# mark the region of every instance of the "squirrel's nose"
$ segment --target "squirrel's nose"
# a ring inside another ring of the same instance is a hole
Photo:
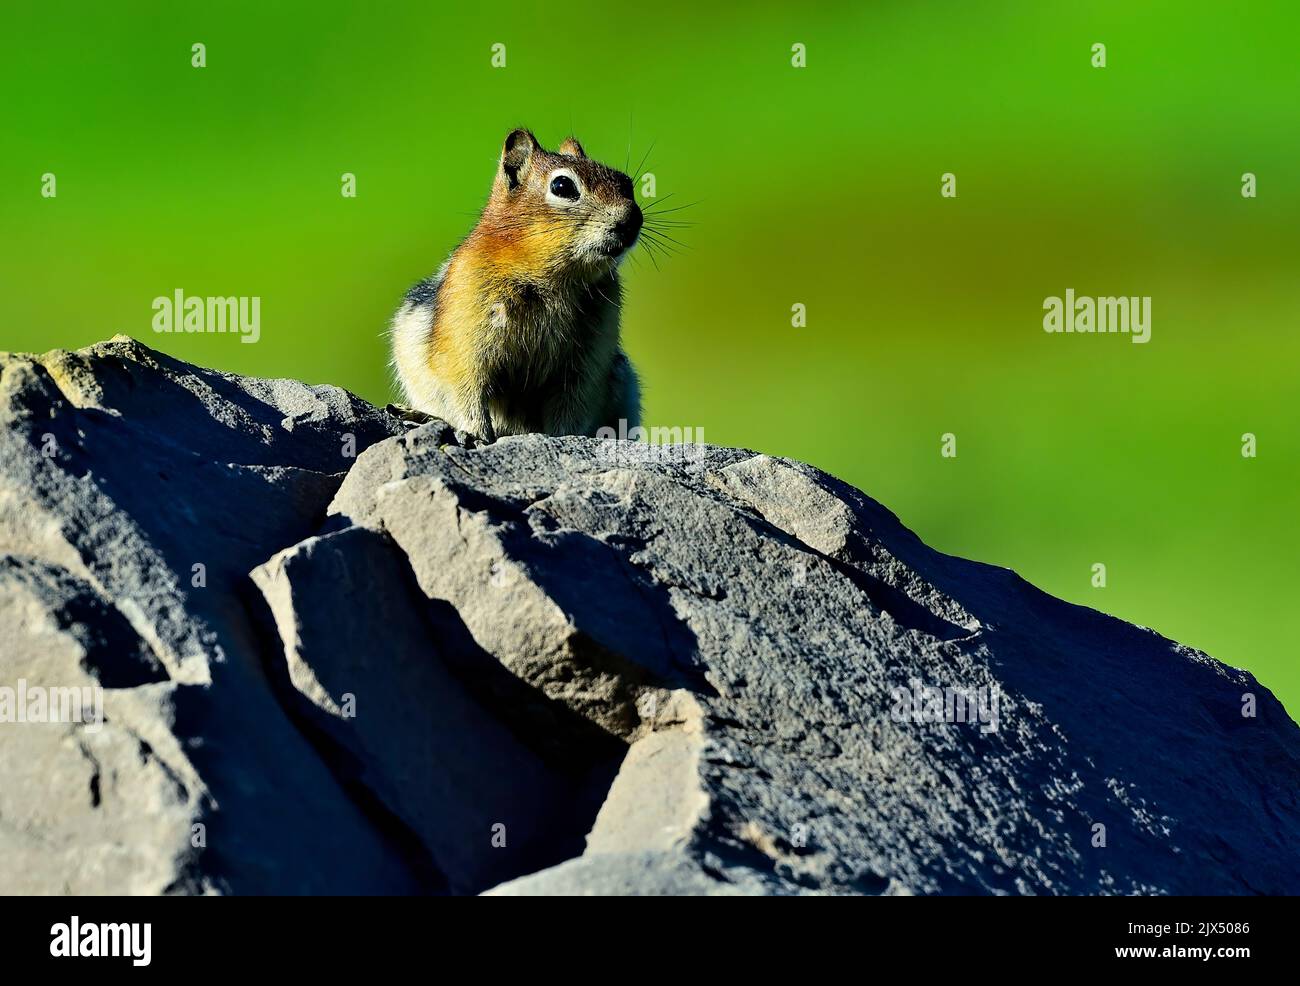
[[[634,205],[626,216],[615,225],[614,231],[625,249],[630,247],[635,241],[642,227],[643,221],[641,210]]]

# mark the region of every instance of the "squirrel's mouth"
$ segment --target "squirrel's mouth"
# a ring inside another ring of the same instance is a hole
[[[611,235],[606,237],[597,249],[597,251],[601,256],[612,259],[621,256],[630,246],[630,244],[626,244]]]
[[[632,248],[638,239],[642,223],[639,215],[619,223],[605,235],[598,249],[605,256],[613,258],[621,255]]]
[[[584,249],[587,255],[606,262],[616,260],[625,254],[637,243],[643,223],[643,218],[639,209],[634,208],[627,212],[616,222],[604,226],[600,233],[591,237]]]

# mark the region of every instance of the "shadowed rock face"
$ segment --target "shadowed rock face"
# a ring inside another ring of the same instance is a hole
[[[522,436],[466,448],[437,420],[413,429],[336,388],[245,378],[192,367],[122,338],[78,352],[0,358],[0,720],[19,689],[99,689],[104,722],[0,722],[0,892],[19,893],[1050,893],[1300,893],[1300,730],[1253,677],[1149,631],[1046,596],[1010,572],[932,552],[880,505],[814,468],[743,451]]]

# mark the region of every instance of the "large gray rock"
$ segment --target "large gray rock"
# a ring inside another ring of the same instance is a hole
[[[524,894],[1300,893],[1300,732],[1271,694],[1247,674],[1146,630],[1046,596],[1008,571],[934,553],[875,501],[806,465],[738,450],[520,436],[475,448],[436,420],[413,429],[337,389],[238,377],[187,366],[123,338],[77,353],[0,357],[0,686],[101,689],[104,722],[0,723],[0,892],[430,892]]]
[[[194,368],[122,338],[78,353],[54,352],[41,357],[0,356],[0,550],[7,558],[0,594],[9,613],[0,651],[0,687],[74,688],[93,678],[103,687],[104,724],[0,722],[0,892],[78,893],[416,891],[424,880],[289,718],[267,682],[267,646],[246,602],[249,571],[271,553],[314,532],[351,459],[345,433],[361,448],[400,429],[386,416],[338,389],[242,378]]]

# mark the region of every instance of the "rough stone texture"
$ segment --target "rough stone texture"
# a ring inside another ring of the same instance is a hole
[[[413,429],[335,388],[243,378],[188,366],[122,338],[79,352],[0,358],[0,686],[102,687],[104,723],[0,723],[0,892],[87,893],[901,894],[966,893],[1300,893],[1300,729],[1253,677],[1146,630],[1046,596],[1008,571],[933,552],[878,503],[809,466],[739,450],[519,436],[476,448],[436,420]],[[930,686],[979,694],[984,721],[915,721],[899,697]]]
[[[273,552],[315,532],[350,460],[343,453],[346,432],[362,447],[400,430],[387,416],[336,388],[234,377],[182,364],[124,338],[77,353],[53,352],[42,357],[0,356],[0,551],[7,559],[4,606],[24,608],[27,618],[7,623],[0,651],[0,686],[72,687],[88,675],[104,686],[106,722],[95,737],[82,739],[85,726],[0,722],[0,892],[82,893],[416,891],[423,886],[412,865],[351,796],[285,712],[268,685],[262,642],[246,603],[249,571]],[[203,565],[204,586],[195,586],[195,565]]]

